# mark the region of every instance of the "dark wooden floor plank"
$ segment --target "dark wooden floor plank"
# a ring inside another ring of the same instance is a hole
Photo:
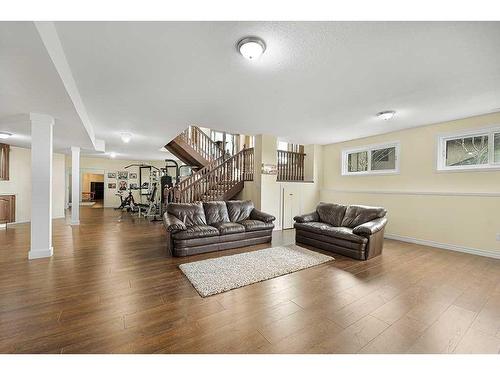
[[[166,252],[164,228],[160,222],[152,223],[119,211],[81,207],[81,226],[70,227],[67,219],[54,220],[54,256],[50,259],[27,261],[30,231],[29,224],[12,225],[0,232],[0,353],[336,353],[477,352],[498,353],[500,346],[500,261],[492,259],[388,240],[382,256],[362,262],[334,254],[335,261],[207,298],[201,298],[177,266],[182,263],[263,249],[271,246],[267,244],[183,258],[170,258]],[[293,246],[294,231],[274,232],[272,246]]]

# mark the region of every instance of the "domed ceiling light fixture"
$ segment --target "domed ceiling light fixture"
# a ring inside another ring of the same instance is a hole
[[[266,49],[266,45],[264,41],[257,37],[246,37],[242,39],[237,43],[237,48],[241,55],[245,58],[249,60],[256,60],[263,54]]]
[[[121,134],[121,138],[124,143],[129,143],[132,137],[132,134],[127,132],[122,132]]]
[[[389,120],[393,118],[394,117],[396,112],[392,110],[389,110],[385,111],[378,112],[376,116],[381,119],[385,120]]]

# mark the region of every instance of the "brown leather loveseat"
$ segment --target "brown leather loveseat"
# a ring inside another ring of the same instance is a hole
[[[383,245],[384,231],[387,221],[386,215],[387,211],[383,208],[355,205],[348,206],[321,202],[313,213],[295,216],[296,242],[305,244],[360,260],[367,260],[382,253]]]
[[[252,201],[211,201],[210,202],[182,203],[171,203],[167,205],[164,220],[168,238],[167,243],[168,249],[173,256],[185,256],[258,244],[272,241],[271,240],[275,217],[255,209]]]

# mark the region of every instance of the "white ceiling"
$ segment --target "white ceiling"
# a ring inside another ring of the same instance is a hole
[[[190,124],[247,134],[271,133],[291,142],[325,144],[499,110],[500,104],[500,22],[487,22],[56,22],[56,28],[74,78],[98,138],[106,140],[106,150],[118,152],[121,157],[140,159],[165,159],[165,154],[157,150]],[[35,30],[31,23],[13,24],[1,23],[2,73],[0,113],[28,110],[39,101],[47,101],[46,108],[75,128],[82,128],[53,69],[44,66],[49,62],[39,38],[30,34]],[[257,35],[265,40],[268,48],[260,60],[252,62],[243,59],[236,51],[235,45],[239,39],[249,35]],[[397,116],[389,122],[375,119],[375,113],[388,109],[397,110]],[[131,143],[124,145],[118,136],[122,130],[134,134]],[[55,134],[63,141],[74,142],[75,134]],[[26,90],[27,76],[36,87],[36,91]],[[19,53],[18,41],[28,45]],[[44,75],[37,74],[42,64]],[[9,86],[2,85],[6,77]],[[3,57],[6,43],[7,58]],[[23,33],[12,32],[21,28]]]
[[[54,128],[54,150],[59,151],[65,151],[72,145],[78,145],[87,149],[93,149],[92,143],[81,123],[80,119],[39,36],[33,22],[0,22],[0,117],[1,121],[0,130],[7,131],[15,134],[7,142],[13,145],[24,147],[31,147],[30,127],[27,123],[4,121],[20,114],[26,114],[32,112],[49,114],[56,118],[56,124]]]

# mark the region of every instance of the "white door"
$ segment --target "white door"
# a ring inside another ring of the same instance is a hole
[[[300,214],[300,190],[296,187],[288,186],[284,186],[283,189],[283,222],[282,229],[289,229],[293,228],[294,221],[293,218]]]

